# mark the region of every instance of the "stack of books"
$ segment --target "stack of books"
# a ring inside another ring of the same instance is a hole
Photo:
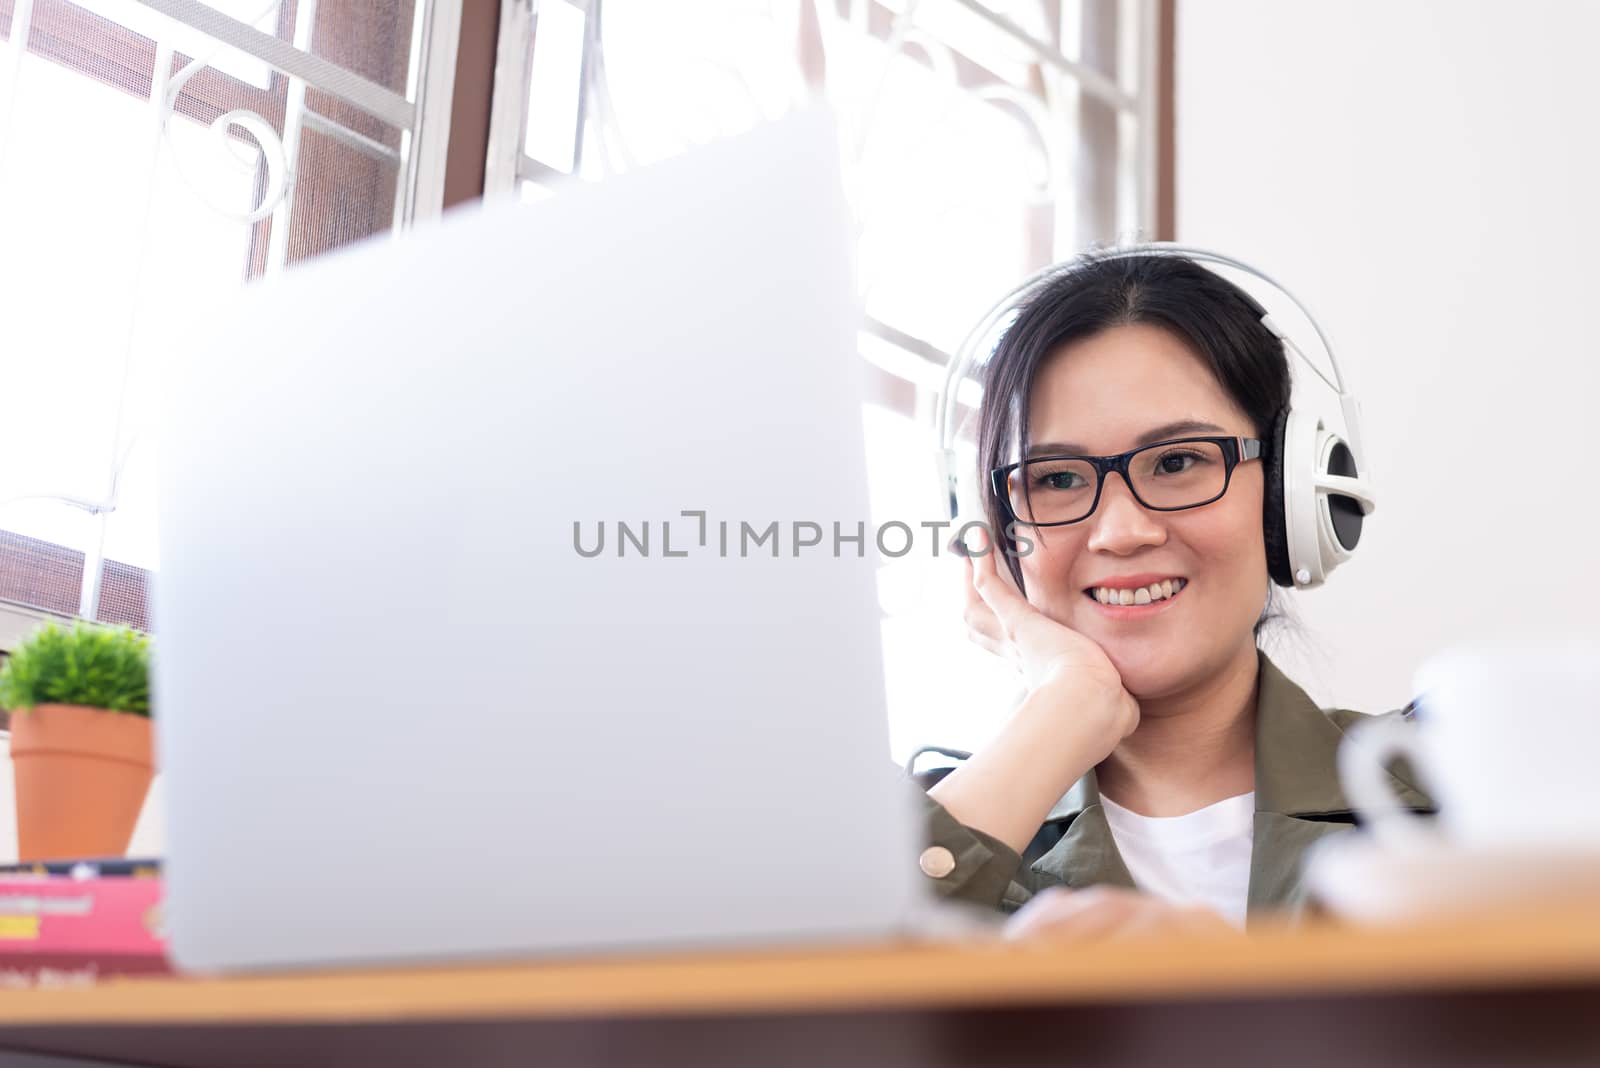
[[[173,972],[166,957],[162,902],[163,884],[158,860],[117,859],[57,862],[0,866],[0,989],[88,986],[117,977],[164,975]]]

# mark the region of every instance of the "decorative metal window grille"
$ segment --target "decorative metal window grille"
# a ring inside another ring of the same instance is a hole
[[[394,231],[440,211],[461,0],[0,0],[0,383],[0,600],[48,612],[150,627],[147,590],[155,567],[154,454],[143,432],[154,416],[154,385],[164,354],[195,341],[201,310],[233,288],[355,240]],[[200,338],[226,360],[228,337]]]
[[[933,462],[932,412],[948,354],[993,300],[1033,270],[1093,243],[1171,237],[1170,162],[1162,147],[1169,126],[1171,0],[711,0],[666,4],[650,0],[509,0],[502,7],[485,194],[541,200],[571,181],[593,181],[739,131],[822,96],[842,122],[846,188],[856,215],[863,318],[858,348],[872,370],[865,418],[874,521],[947,520]],[[880,568],[892,726],[902,754],[928,739],[960,745],[971,733],[960,717],[1008,685],[963,638],[943,562],[914,554]],[[978,385],[967,381],[958,394],[970,414]]]

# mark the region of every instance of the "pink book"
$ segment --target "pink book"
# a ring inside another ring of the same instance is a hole
[[[166,957],[162,909],[163,881],[154,877],[102,877],[80,878],[56,875],[0,875],[0,988],[90,985],[111,976],[172,974]]]

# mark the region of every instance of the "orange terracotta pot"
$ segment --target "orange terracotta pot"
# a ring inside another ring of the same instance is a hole
[[[154,774],[151,722],[147,717],[72,705],[41,704],[31,709],[12,712],[10,749],[13,762],[20,861],[125,855]]]

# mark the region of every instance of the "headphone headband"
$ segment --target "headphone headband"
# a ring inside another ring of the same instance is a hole
[[[1160,240],[1091,251],[1048,266],[1034,273],[994,303],[963,339],[946,368],[935,414],[935,429],[949,468],[948,477],[953,482],[954,423],[959,385],[974,365],[978,348],[1002,318],[1017,308],[1024,298],[1058,279],[1097,263],[1148,256],[1160,256],[1230,267],[1259,279],[1287,298],[1307,319],[1329,361],[1334,376],[1331,382],[1268,314],[1262,314],[1261,323],[1337,394],[1340,401],[1348,444],[1361,471],[1370,472],[1369,460],[1363,447],[1355,398],[1348,390],[1331,343],[1308,305],[1282,284],[1262,270],[1234,257],[1204,248]]]

